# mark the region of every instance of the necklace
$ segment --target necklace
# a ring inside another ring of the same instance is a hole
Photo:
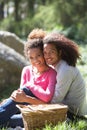
[[[32,77],[33,81],[36,81],[37,79],[38,78],[45,72],[49,70],[49,67],[48,66],[42,71],[41,72],[36,69],[37,68],[32,67],[32,76],[33,78]]]

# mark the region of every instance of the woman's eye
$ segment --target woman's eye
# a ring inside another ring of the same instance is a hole
[[[34,57],[29,57],[30,60],[34,59],[32,58]]]
[[[55,51],[53,50],[50,52],[55,53]]]

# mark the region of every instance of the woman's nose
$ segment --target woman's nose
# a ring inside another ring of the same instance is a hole
[[[46,53],[45,57],[46,55],[47,59],[50,55],[50,53]]]

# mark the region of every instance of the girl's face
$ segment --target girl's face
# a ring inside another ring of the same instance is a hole
[[[55,45],[53,44],[44,44],[44,56],[47,64],[54,66],[56,66],[60,59],[60,57]]]
[[[29,49],[28,53],[29,61],[31,62],[32,66],[36,67],[37,68],[42,67],[45,63],[45,62],[42,50],[39,48],[31,48],[33,49]]]

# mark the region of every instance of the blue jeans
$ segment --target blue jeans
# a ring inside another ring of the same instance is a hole
[[[21,103],[13,101],[11,98],[8,98],[5,103],[0,106],[0,125],[1,129],[3,127],[10,127],[15,128],[13,127],[19,126],[23,127],[24,126],[23,123],[22,116],[19,110],[16,106],[16,104],[19,104],[28,105],[28,103],[23,103],[25,102]],[[35,97],[33,94],[28,88],[24,87],[23,90],[26,94],[27,95],[34,97]]]

